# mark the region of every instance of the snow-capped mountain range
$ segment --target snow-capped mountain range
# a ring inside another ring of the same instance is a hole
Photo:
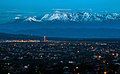
[[[44,35],[52,37],[69,37],[74,38],[72,37],[79,38],[92,38],[96,37],[101,38],[120,38],[120,13],[113,13],[103,12],[99,13],[89,12],[82,11],[78,12],[74,11],[68,11],[56,10],[58,11],[45,12],[41,12],[37,14],[19,13],[12,13],[3,14],[3,12],[0,16],[0,32],[3,33],[20,34],[35,35],[44,36]]]
[[[105,22],[112,21],[119,21],[120,19],[120,13],[99,13],[85,12],[74,12],[60,11],[54,11],[54,12],[43,14],[45,15],[37,16],[26,16],[18,15],[14,17],[14,20],[18,21],[19,20],[30,22],[38,22],[53,21],[51,22],[55,21],[59,21],[68,22],[68,21],[75,22],[100,22],[107,21]]]

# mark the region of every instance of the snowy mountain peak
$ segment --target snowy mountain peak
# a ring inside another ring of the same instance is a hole
[[[68,15],[65,13],[61,13],[57,11],[56,13],[52,14],[52,16],[50,16],[49,20],[67,20],[68,19]]]
[[[45,14],[41,19],[42,20],[46,20],[50,21],[55,20],[68,20],[68,14],[64,12],[56,11],[54,12],[49,14]]]
[[[25,19],[25,21],[36,22],[41,22],[41,20],[37,20],[36,17],[37,16],[32,16],[34,17],[29,17]]]

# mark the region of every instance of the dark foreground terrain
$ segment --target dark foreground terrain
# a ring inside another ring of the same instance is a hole
[[[23,40],[19,41],[15,40],[10,42],[10,41],[5,40],[0,42],[0,74],[120,74],[120,41],[118,40],[87,40],[69,41],[29,41],[25,41]]]

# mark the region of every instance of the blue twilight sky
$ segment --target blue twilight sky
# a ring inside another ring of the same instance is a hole
[[[105,11],[103,10],[115,12],[116,11],[120,11],[120,0],[1,0],[0,3],[0,9],[3,10],[1,9],[8,10],[16,9],[19,10],[24,10],[37,11],[44,10],[59,9],[73,9],[82,10],[86,10],[91,9],[95,11]]]

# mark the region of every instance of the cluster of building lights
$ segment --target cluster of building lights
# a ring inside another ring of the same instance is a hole
[[[21,43],[32,42],[41,42],[43,41],[37,40],[6,40],[1,42],[17,42]],[[43,42],[49,42],[48,41],[46,37],[45,35],[44,38]]]

